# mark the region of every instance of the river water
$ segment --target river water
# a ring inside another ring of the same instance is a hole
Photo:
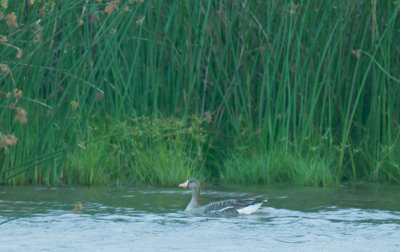
[[[190,192],[180,188],[169,188],[134,186],[125,186],[117,188],[91,187],[0,187],[0,251],[249,251],[400,251],[400,186],[364,185],[343,186],[332,188],[296,187],[285,185],[273,186],[208,186],[202,191],[201,204],[229,198],[243,198],[256,196],[269,199],[256,214],[231,218],[197,217],[189,215],[182,211],[190,199]]]

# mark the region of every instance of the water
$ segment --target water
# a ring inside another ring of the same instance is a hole
[[[361,185],[323,189],[319,188],[280,186],[236,187],[207,187],[202,192],[202,203],[229,198],[239,198],[255,196],[265,197],[269,200],[256,214],[231,218],[195,217],[182,212],[189,200],[190,192],[180,188],[138,187],[111,188],[61,187],[0,187],[0,229],[0,251],[249,251],[400,251],[400,186]],[[84,209],[73,209],[80,202]]]

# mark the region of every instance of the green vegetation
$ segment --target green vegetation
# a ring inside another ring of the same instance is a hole
[[[400,183],[400,34],[399,1],[336,1],[291,0],[273,1],[159,1],[128,0],[124,1],[78,0],[65,1],[45,0],[11,1],[1,0],[0,8],[0,184],[103,184],[127,181],[138,183],[177,184],[192,175],[204,180],[217,179],[224,183],[262,183],[285,182],[298,184],[325,185],[346,181],[364,180],[378,182]]]

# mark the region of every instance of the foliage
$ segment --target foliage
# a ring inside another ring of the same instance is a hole
[[[142,183],[169,184],[188,176],[220,177],[223,182],[260,183],[285,182],[322,185],[347,180],[400,182],[398,155],[399,151],[400,67],[399,1],[380,1],[374,0],[336,1],[289,0],[277,1],[142,1],[138,0],[116,1],[77,1],[30,0],[26,1],[1,1],[0,10],[0,146],[4,151],[0,156],[0,183],[80,183],[91,184],[116,182],[126,180]]]

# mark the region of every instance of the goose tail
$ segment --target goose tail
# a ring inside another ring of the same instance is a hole
[[[244,215],[251,214],[258,210],[261,206],[264,203],[268,201],[269,200],[264,200],[260,202],[256,202],[250,205],[248,205],[240,209],[237,209],[238,213]]]

